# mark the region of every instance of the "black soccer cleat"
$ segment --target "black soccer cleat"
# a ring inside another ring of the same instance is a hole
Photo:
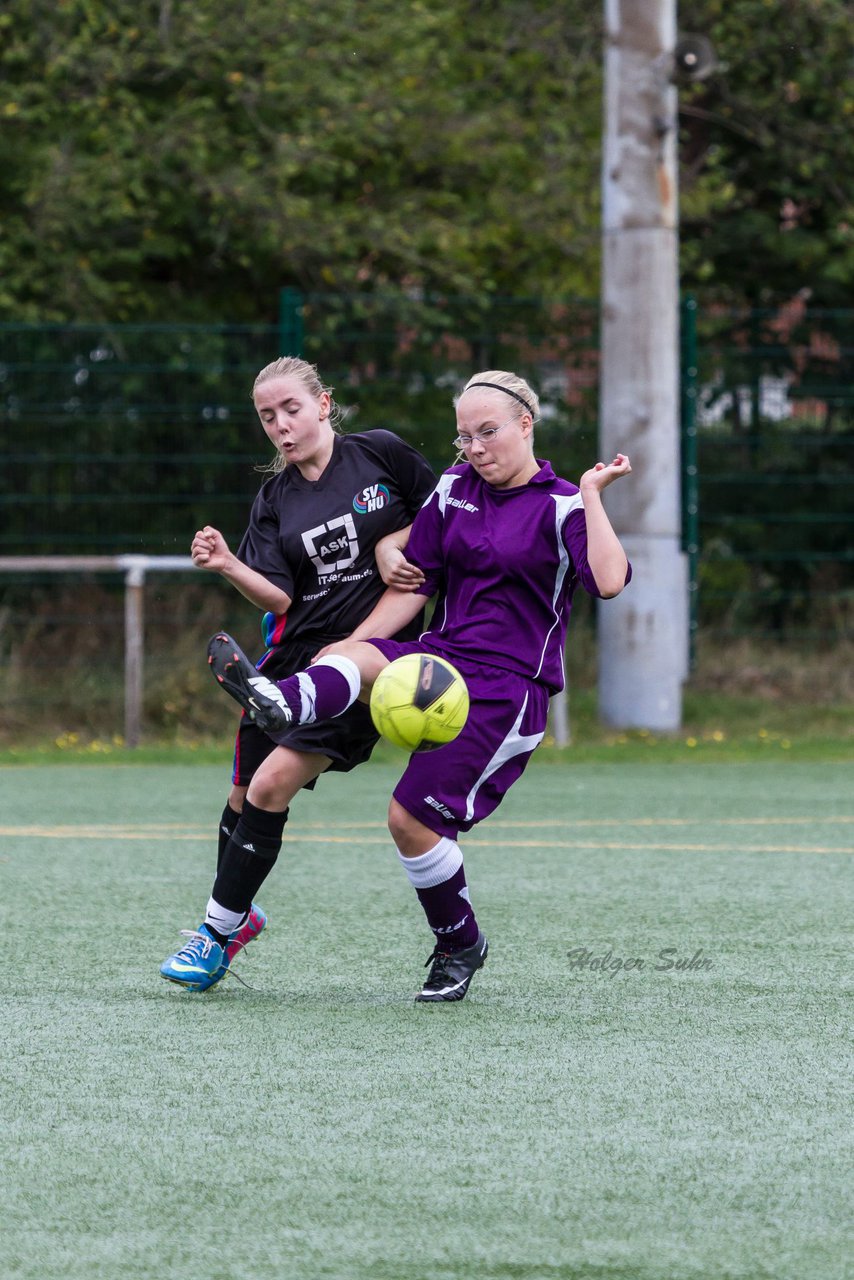
[[[485,962],[488,952],[488,942],[483,933],[479,932],[476,943],[466,949],[451,953],[443,952],[438,945],[424,966],[431,965],[430,971],[422,989],[415,997],[415,1002],[461,1001],[465,996],[472,978]]]
[[[250,719],[265,733],[278,733],[288,728],[292,721],[292,714],[283,695],[276,684],[260,673],[228,634],[218,632],[208,644],[208,660],[212,673],[222,688],[240,704]]]

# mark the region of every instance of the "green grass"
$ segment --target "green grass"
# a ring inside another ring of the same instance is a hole
[[[570,699],[571,744],[559,750],[548,735],[539,755],[552,763],[573,763],[713,762],[785,759],[802,761],[842,761],[854,759],[854,705],[796,703],[786,699],[749,697],[688,690],[684,699],[684,726],[674,734],[610,730],[598,721],[596,695],[590,689],[574,690]],[[127,749],[119,735],[65,729],[49,734],[44,729],[21,736],[0,737],[0,764],[92,763],[175,764],[218,763],[227,758],[232,749],[234,714],[224,717],[225,731],[195,734],[186,730],[155,733],[150,729],[139,748]],[[375,760],[402,768],[405,756],[382,742],[375,750]]]
[[[493,950],[463,1005],[415,1006],[410,999],[431,944],[414,897],[391,851],[382,818],[397,766],[383,762],[326,782],[296,803],[280,863],[262,893],[271,927],[239,966],[252,991],[232,980],[198,997],[160,981],[158,964],[198,919],[210,889],[215,828],[225,789],[225,768],[18,766],[0,769],[0,871],[4,885],[3,1175],[0,1184],[4,1276],[12,1280],[184,1280],[321,1280],[842,1280],[850,1253],[845,1185],[847,1087],[840,1050],[848,1030],[845,996],[854,812],[849,765],[801,762],[781,754],[756,763],[534,764],[495,818],[464,840],[472,896]],[[644,968],[611,973],[570,966],[569,950],[643,959]],[[659,950],[711,959],[709,969],[655,972]]]

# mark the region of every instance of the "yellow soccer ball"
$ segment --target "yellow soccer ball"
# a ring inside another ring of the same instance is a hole
[[[469,712],[469,695],[465,682],[459,672],[446,660],[426,653],[414,653],[396,659],[383,669],[373,685],[370,701],[370,712],[377,731],[391,743],[410,752],[433,750],[453,740],[464,727]]]

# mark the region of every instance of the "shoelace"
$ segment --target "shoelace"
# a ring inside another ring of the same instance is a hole
[[[225,977],[232,977],[247,989],[254,991],[259,989],[252,986],[240,976],[241,975],[231,968],[226,970]]]
[[[225,975],[227,977],[232,976],[242,985],[247,989],[254,991],[258,989],[247,982],[236,970],[229,966]],[[246,940],[241,949],[245,958],[247,956],[249,945],[259,937],[262,929],[254,929]],[[242,927],[246,929],[246,924]]]
[[[184,945],[177,954],[178,958],[189,962],[199,958],[206,960],[214,943],[210,937],[195,930],[180,930],[181,935],[190,938],[192,941]]]
[[[213,945],[213,939],[195,930],[180,930],[181,935],[192,939],[189,943],[185,944],[177,954],[177,957],[190,963],[198,958],[206,959]],[[256,990],[233,969],[229,967],[225,971],[224,977],[233,977],[246,988],[250,990]],[[246,945],[242,950],[246,951]]]
[[[439,978],[447,976],[447,962],[451,958],[449,953],[441,952],[437,946],[429,957],[425,963],[424,967],[433,966],[425,984],[427,985]]]

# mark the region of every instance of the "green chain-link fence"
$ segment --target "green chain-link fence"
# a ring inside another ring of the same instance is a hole
[[[751,635],[831,641],[851,633],[854,550],[854,311],[811,311],[798,299],[781,309],[740,313],[700,309],[691,298],[682,307],[683,373],[683,544],[689,555],[695,582],[693,620],[709,636]]]
[[[344,296],[283,292],[279,326],[0,326],[0,555],[138,552],[185,555],[194,528],[209,521],[234,538],[242,531],[268,450],[248,398],[256,370],[278,354],[298,352],[316,363],[347,411],[347,428],[391,427],[422,448],[437,468],[452,461],[452,395],[475,368],[512,367],[529,376],[543,395],[538,448],[573,478],[596,456],[597,305],[590,303],[543,304],[534,300],[442,298],[403,294]],[[717,634],[835,637],[850,631],[854,457],[854,311],[817,312],[798,302],[776,311],[737,314],[706,309],[689,300],[683,305],[684,537],[696,585],[693,623]],[[20,600],[24,585],[0,578],[3,592]]]

